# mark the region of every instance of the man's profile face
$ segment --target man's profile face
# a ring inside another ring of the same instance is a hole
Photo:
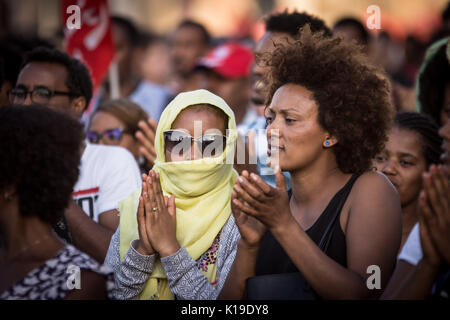
[[[16,85],[16,88],[24,89],[28,91],[31,91],[38,88],[44,88],[53,91],[69,92],[70,91],[66,84],[66,80],[68,75],[65,66],[56,63],[38,62],[30,62],[20,71]],[[82,115],[72,107],[72,102],[69,96],[65,95],[53,95],[46,104],[50,108],[68,113],[78,118]],[[34,104],[33,103],[29,94],[21,104],[28,105]]]
[[[272,53],[275,48],[274,43],[281,43],[286,44],[290,40],[294,40],[288,33],[272,32],[268,31],[260,39],[255,46],[254,52],[255,56],[255,62],[252,68],[251,76],[252,88],[252,93],[251,100],[254,106],[259,107],[264,105],[264,90],[266,90],[267,85],[264,81],[263,76],[266,68],[262,62],[263,61],[259,61],[261,55]]]

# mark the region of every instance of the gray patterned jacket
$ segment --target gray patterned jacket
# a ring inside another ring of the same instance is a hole
[[[213,300],[217,298],[224,284],[233,263],[236,253],[237,245],[240,235],[232,214],[222,229],[218,249],[217,260],[217,271],[218,283],[215,287],[209,283],[207,278],[199,271],[198,266],[199,260],[194,261],[183,246],[173,255],[161,258],[162,265],[166,273],[169,283],[169,288],[173,292],[177,299],[186,300]],[[105,261],[105,264],[110,266],[114,270],[115,276],[115,284],[114,295],[116,299],[137,299],[152,272],[154,263],[158,255],[155,254],[148,256],[142,255],[137,252],[133,246],[136,240],[132,241],[131,245],[122,262],[120,260],[120,226],[112,237]]]

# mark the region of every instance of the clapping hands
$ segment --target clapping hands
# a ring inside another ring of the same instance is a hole
[[[424,188],[419,197],[419,219],[421,240],[424,257],[429,263],[438,267],[443,260],[450,265],[450,194],[449,173],[445,171],[444,167],[431,165],[429,172],[423,174],[423,184]]]
[[[285,179],[278,166],[275,173],[277,187],[275,188],[269,185],[259,176],[253,173],[249,175],[245,170],[235,183],[232,199],[232,207],[235,218],[243,239],[250,243],[248,245],[256,245],[263,235],[266,228],[273,230],[280,228],[291,222],[293,218],[290,211],[288,194],[286,188]]]

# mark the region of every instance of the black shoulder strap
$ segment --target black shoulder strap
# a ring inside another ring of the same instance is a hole
[[[324,252],[326,252],[330,243],[332,236],[334,230],[333,227],[337,219],[340,215],[340,213],[351,190],[354,183],[360,175],[354,173],[350,179],[344,187],[344,191],[341,197],[334,213],[322,236],[318,246]]]

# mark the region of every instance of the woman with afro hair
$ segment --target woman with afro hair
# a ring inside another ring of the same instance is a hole
[[[80,123],[61,112],[52,110],[44,106],[21,106],[17,105],[0,108],[0,300],[21,300],[102,299],[111,298],[114,285],[113,271],[71,245],[63,242],[52,229],[52,225],[59,221],[68,205],[75,183],[78,179],[82,145],[84,139],[83,128]]]
[[[236,182],[232,199],[232,210],[241,235],[235,260],[220,297],[226,299],[362,299],[379,298],[394,268],[401,237],[401,206],[396,190],[385,176],[370,169],[372,160],[382,149],[385,143],[392,113],[389,101],[389,84],[380,70],[368,63],[360,47],[336,38],[328,38],[320,33],[312,33],[306,25],[300,32],[299,38],[286,44],[277,44],[273,54],[262,58],[268,66],[269,87],[266,100],[267,132],[270,164],[275,170],[277,187],[268,186],[258,175],[243,172]],[[291,173],[291,190],[286,190],[281,170]]]

